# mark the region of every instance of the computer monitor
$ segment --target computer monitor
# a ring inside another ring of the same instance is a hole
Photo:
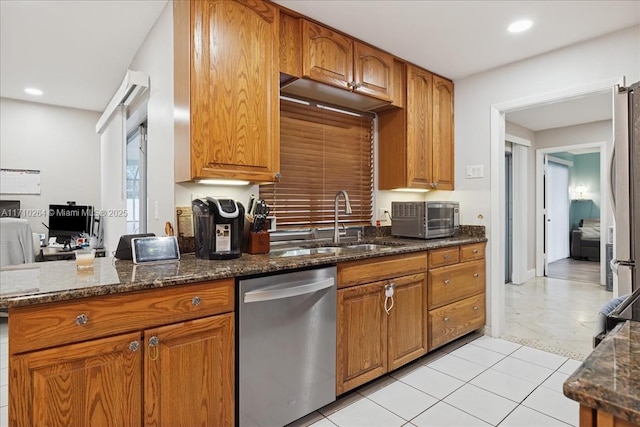
[[[49,237],[56,237],[56,243],[65,243],[69,242],[74,238],[80,236],[84,233],[91,234],[93,222],[93,207],[84,205],[49,205]]]

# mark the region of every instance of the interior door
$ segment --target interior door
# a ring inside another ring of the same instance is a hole
[[[553,161],[549,161],[547,169],[547,179],[549,192],[547,194],[547,220],[548,228],[547,263],[551,263],[558,260],[564,259],[569,257],[569,240],[570,236],[569,225],[569,169],[567,165]]]
[[[544,228],[543,251],[543,275],[547,277],[548,269],[548,253],[549,231],[549,224],[550,220],[548,217],[548,203],[549,185],[548,166],[549,162],[549,158],[548,154],[544,154],[543,161],[543,224]]]

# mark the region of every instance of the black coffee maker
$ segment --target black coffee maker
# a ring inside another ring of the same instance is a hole
[[[241,256],[243,244],[244,208],[241,204],[232,199],[221,199],[208,197],[204,199],[193,199],[192,206],[195,241],[195,254],[197,258],[215,260],[239,258]]]

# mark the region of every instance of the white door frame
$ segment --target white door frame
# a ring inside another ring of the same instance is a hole
[[[600,284],[605,286],[606,274],[606,234],[609,206],[609,200],[607,193],[608,164],[607,160],[609,152],[606,141],[545,148],[536,150],[536,276],[544,276],[544,250],[543,246],[544,238],[544,226],[542,217],[543,205],[543,194],[542,190],[543,180],[543,158],[545,154],[569,151],[569,150],[589,148],[598,148],[600,153],[600,193],[601,197],[600,212],[600,228],[601,232],[600,247]]]
[[[488,300],[490,309],[489,316],[491,326],[487,329],[487,333],[498,338],[504,333],[505,325],[504,255],[505,251],[504,245],[505,199],[504,195],[505,179],[503,163],[504,159],[505,123],[505,112],[512,111],[546,103],[602,91],[609,90],[622,79],[614,78],[552,92],[539,94],[525,98],[517,99],[490,105],[490,148],[491,152],[490,197],[491,214],[490,223],[492,242],[490,242],[490,274],[491,280],[488,285],[489,295]],[[601,239],[601,243],[606,239]]]
[[[511,151],[512,153],[512,173],[513,177],[512,196],[512,203],[513,207],[512,218],[512,278],[511,283],[516,284],[524,283],[535,275],[534,271],[529,272],[527,269],[528,260],[527,253],[528,242],[527,223],[526,219],[527,215],[527,183],[528,179],[527,168],[527,151],[531,146],[531,141],[509,134],[505,134],[505,139],[513,144]]]

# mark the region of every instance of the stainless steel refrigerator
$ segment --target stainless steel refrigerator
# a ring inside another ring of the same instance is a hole
[[[614,145],[610,178],[612,199],[615,217],[614,258],[611,262],[611,268],[617,276],[618,295],[632,294],[610,315],[624,319],[640,320],[640,286],[638,280],[637,257],[640,250],[640,89],[640,81],[628,87],[619,86],[615,88],[614,99]]]

